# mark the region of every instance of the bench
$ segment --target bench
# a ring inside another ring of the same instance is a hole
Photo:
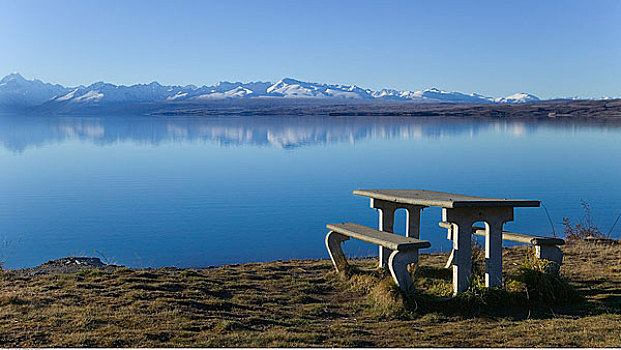
[[[518,233],[506,231],[502,231],[502,239],[505,240],[523,243],[533,245],[535,248],[535,256],[540,259],[544,259],[549,261],[553,264],[550,267],[552,272],[558,272],[559,269],[562,263],[563,255],[562,251],[558,246],[566,244],[563,239]],[[447,222],[440,222],[438,226],[448,229],[447,239],[452,239],[452,225]],[[478,226],[473,226],[473,234],[481,236],[486,236],[486,228]],[[445,267],[449,268],[452,263],[453,253],[452,251]]]
[[[327,235],[325,241],[328,252],[337,272],[344,271],[348,264],[340,244],[351,237],[357,239],[390,249],[392,252],[389,257],[388,262],[389,270],[396,284],[404,291],[409,291],[413,289],[413,284],[410,274],[407,269],[408,265],[416,261],[418,256],[418,249],[423,248],[427,248],[431,246],[430,242],[408,237],[402,236],[392,233],[381,231],[353,223],[343,223],[339,224],[329,224],[325,227],[330,230]]]

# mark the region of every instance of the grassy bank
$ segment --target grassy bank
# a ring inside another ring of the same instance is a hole
[[[543,346],[621,346],[621,246],[576,243],[564,247],[565,259],[561,274],[582,297],[561,302],[543,301],[527,292],[527,283],[519,281],[527,247],[505,249],[505,266],[509,292],[486,295],[482,290],[474,290],[458,298],[447,297],[450,293],[450,273],[442,268],[447,255],[423,255],[415,274],[418,293],[414,296],[402,296],[381,272],[373,271],[374,261],[360,260],[347,278],[334,274],[328,260],[297,260],[227,266],[210,269],[179,269],[169,268],[145,270],[124,268],[90,268],[71,273],[36,273],[32,271],[5,271],[0,274],[0,347],[94,346],[120,347],[201,346],[243,347],[252,346],[381,346],[385,347],[436,346],[505,346],[520,347]]]

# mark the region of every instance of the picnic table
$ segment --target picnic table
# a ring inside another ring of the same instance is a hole
[[[486,287],[500,286],[502,282],[502,251],[503,229],[504,224],[514,220],[514,207],[540,207],[540,201],[532,200],[478,197],[426,190],[392,189],[354,190],[355,195],[369,197],[371,207],[379,210],[379,231],[393,232],[394,220],[394,214],[397,209],[407,209],[406,237],[419,240],[420,230],[420,215],[423,208],[432,206],[442,208],[442,221],[450,227],[450,234],[453,241],[452,265],[453,273],[453,288],[455,294],[469,289],[472,270],[472,253],[471,238],[473,231],[473,224],[477,222],[485,222],[485,258],[486,262],[485,279]],[[379,246],[379,264],[382,268],[388,264],[388,258],[391,253],[390,249],[385,246]],[[414,254],[413,261],[417,261],[417,249]]]

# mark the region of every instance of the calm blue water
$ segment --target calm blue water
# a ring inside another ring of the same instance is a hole
[[[365,198],[352,195],[356,188],[419,188],[466,194],[543,200],[558,231],[563,231],[560,223],[564,215],[578,221],[582,215],[581,199],[592,204],[594,223],[607,232],[621,209],[621,127],[559,123],[555,124],[390,118],[308,117],[222,117],[196,118],[174,117],[44,117],[4,116],[0,118],[0,253],[8,268],[33,266],[48,260],[69,255],[104,256],[117,263],[135,267],[162,266],[201,266],[295,258],[327,258],[323,241],[326,223],[352,221],[376,227],[377,215]],[[548,234],[552,230],[543,208],[516,208],[515,222],[506,225],[507,229]],[[450,245],[438,225],[440,209],[428,208],[422,214],[422,238],[432,241],[432,250],[447,250]],[[347,242],[345,251],[354,255],[375,254],[376,248],[367,244]],[[619,222],[612,235],[619,237],[621,229]],[[398,213],[397,220],[404,220],[404,213]],[[404,232],[403,222],[395,230]]]

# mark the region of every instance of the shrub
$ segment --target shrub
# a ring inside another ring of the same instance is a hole
[[[581,203],[585,213],[581,221],[573,226],[569,218],[563,218],[564,231],[566,240],[570,241],[573,240],[580,240],[591,237],[598,238],[605,238],[605,235],[597,227],[593,225],[591,212],[592,208],[584,199]]]

